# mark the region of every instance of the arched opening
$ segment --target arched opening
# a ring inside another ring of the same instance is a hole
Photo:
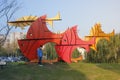
[[[76,62],[81,61],[86,59],[86,50],[83,48],[78,47],[75,49],[74,50],[72,53],[71,60],[72,62]]]
[[[49,42],[43,45],[43,62],[51,63],[56,62],[57,62],[57,60],[58,56],[56,52],[55,47],[56,44],[52,42]]]

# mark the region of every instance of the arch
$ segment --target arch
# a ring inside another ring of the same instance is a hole
[[[24,39],[18,40],[18,43],[21,50],[24,56],[26,57],[30,60],[38,59],[37,58],[37,51],[36,53],[37,48],[41,45],[43,45],[48,42],[53,42],[57,44],[60,44],[61,36],[62,38],[63,33],[59,34],[56,34],[49,31],[46,25],[45,18],[46,20],[46,15],[45,15],[43,16],[42,16],[35,21],[33,22],[28,31],[26,37],[26,39]]]
[[[84,48],[78,47],[72,52],[71,62],[72,60],[72,62],[76,62],[80,61],[85,60],[86,53],[85,55],[86,52]],[[77,57],[73,57],[74,54],[77,54],[73,52],[76,50],[78,51],[80,55],[77,55]]]
[[[47,43],[43,45],[43,52],[45,55],[47,60],[49,60],[56,59],[58,56],[56,52],[55,47],[56,43],[50,42]]]
[[[48,42],[52,42],[56,43],[56,44],[55,48],[59,57],[66,62],[70,63],[71,61],[71,54],[74,49],[74,48],[78,47],[82,47],[86,49],[86,51],[89,51],[90,46],[95,43],[94,40],[96,38],[92,38],[92,40],[88,41],[84,41],[78,37],[77,32],[77,27],[76,25],[69,29],[69,27],[64,33],[58,34],[56,34],[49,31],[46,25],[45,18],[46,20],[46,15],[42,16],[32,23],[32,24],[29,29],[27,33],[26,39],[20,40],[18,40],[18,43],[22,52],[25,56],[26,57],[30,60],[34,60],[37,59],[37,51],[36,51],[39,46],[42,45],[43,45]]]
[[[41,45],[41,46],[49,42],[53,42],[57,44],[55,41],[50,40],[46,39],[45,41],[45,39],[41,40],[37,39],[38,40],[34,39],[33,40],[29,39],[25,39],[23,40],[18,40],[18,43],[22,53],[24,54],[24,56],[30,60],[33,60],[38,59],[37,55],[37,51],[36,51],[39,46]]]
[[[86,49],[87,53],[89,50],[91,45],[95,43],[94,39],[95,41],[95,38],[91,39],[93,40],[88,41],[84,41],[78,37],[77,32],[76,30],[77,26],[73,26],[72,28],[66,30],[66,31],[63,36],[61,40],[61,44],[60,45],[56,45],[56,50],[60,59],[61,59],[68,63],[71,63],[71,55],[74,49],[78,47],[82,47]]]

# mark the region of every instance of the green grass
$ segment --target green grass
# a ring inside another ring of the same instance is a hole
[[[120,64],[106,64],[104,63],[100,64],[84,63],[85,62],[73,63],[69,64],[58,62],[60,63],[48,64],[43,64],[45,65],[41,67],[36,64],[32,64],[16,63],[11,63],[4,67],[4,69],[0,69],[0,80],[120,80]]]

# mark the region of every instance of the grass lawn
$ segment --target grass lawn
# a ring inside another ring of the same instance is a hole
[[[0,69],[0,80],[120,80],[120,64],[106,64],[104,63],[100,64],[86,63],[82,62],[76,63],[66,64],[68,63],[57,62],[59,63],[49,64],[42,64],[45,66],[41,66],[43,67],[36,65],[38,64],[32,64],[16,63],[12,63],[6,64],[8,65],[3,68],[5,69]]]

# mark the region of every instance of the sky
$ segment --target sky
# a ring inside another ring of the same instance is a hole
[[[28,16],[31,15],[40,17],[41,16],[47,14],[47,17],[50,18],[56,16],[57,13],[60,12],[61,18],[63,20],[59,21],[55,21],[54,24],[53,28],[51,28],[48,24],[48,28],[53,32],[56,32],[61,31],[61,32],[65,31],[68,27],[71,27],[77,25],[78,30],[77,30],[80,37],[83,37],[89,35],[89,32],[92,26],[94,26],[95,23],[100,22],[102,26],[102,30],[106,33],[108,33],[112,32],[113,29],[115,29],[115,33],[119,33],[120,31],[120,0],[18,0],[18,4],[21,4],[21,8],[16,12],[16,14],[15,18],[17,19],[24,16]],[[22,31],[20,28],[17,28],[17,29],[13,31]],[[23,31],[27,31],[29,27],[28,27],[23,30]]]

